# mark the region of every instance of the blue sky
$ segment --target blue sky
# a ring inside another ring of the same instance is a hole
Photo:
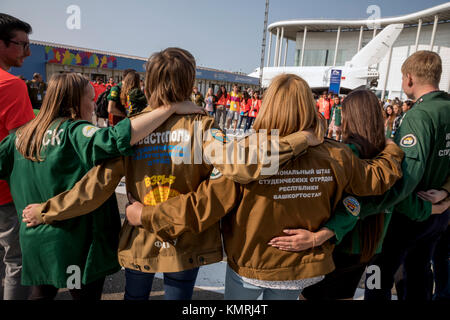
[[[196,57],[197,65],[231,71],[250,72],[259,66],[264,18],[265,0],[119,0],[0,0],[0,12],[11,14],[30,23],[34,29],[30,39],[47,41],[144,57],[170,46],[178,46],[188,50]],[[269,23],[290,19],[327,18],[350,19],[364,19],[370,17],[366,12],[368,5],[379,5],[382,17],[404,15],[447,2],[434,0],[317,0],[313,1],[291,0],[270,0]],[[69,30],[66,26],[66,21],[70,15],[65,12],[70,5],[78,5],[81,10],[81,30]],[[289,42],[288,65],[293,65],[295,42]]]

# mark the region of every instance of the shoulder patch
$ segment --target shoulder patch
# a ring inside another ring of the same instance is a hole
[[[229,141],[226,136],[221,130],[217,129],[210,129],[210,132],[214,139],[215,139],[219,141],[224,143],[228,143]]]
[[[214,180],[219,178],[223,175],[222,174],[218,169],[214,168],[211,174],[209,179],[212,180]]]
[[[343,203],[348,212],[349,212],[355,217],[359,215],[360,211],[360,205],[356,198],[352,197],[347,197],[343,199]]]
[[[402,138],[400,142],[400,146],[405,147],[411,147],[417,144],[417,138],[412,134],[407,134]]]
[[[97,127],[92,125],[86,125],[82,130],[83,135],[88,138],[91,138],[100,128]]]

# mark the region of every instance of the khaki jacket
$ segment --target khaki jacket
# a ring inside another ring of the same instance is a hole
[[[249,182],[264,173],[264,169],[268,169],[268,176],[272,170],[272,161],[265,165],[263,160],[270,160],[274,154],[281,164],[303,152],[307,147],[306,138],[299,132],[280,140],[279,148],[272,147],[272,139],[267,143],[261,138],[253,141],[251,137],[239,143],[230,141],[220,130],[211,117],[196,115],[183,116],[173,115],[164,124],[134,147],[134,156],[114,159],[95,167],[70,190],[59,195],[42,204],[38,214],[45,224],[67,219],[89,213],[102,204],[114,191],[121,178],[126,177],[127,192],[131,193],[133,197],[147,206],[154,206],[177,196],[196,191],[201,182],[213,175],[213,164],[227,176],[233,175],[241,183]],[[176,272],[220,261],[223,257],[219,225],[216,224],[200,233],[186,232],[175,240],[160,241],[154,234],[141,227],[133,227],[125,220],[120,235],[118,255],[119,262],[123,267],[144,272]],[[267,146],[268,157],[261,157],[259,163],[255,162],[258,152],[255,146]],[[234,163],[226,163],[227,157],[234,159]],[[182,214],[183,209],[174,210]],[[230,150],[235,151],[230,156]],[[245,162],[253,164],[247,166]],[[229,196],[223,193],[222,197]]]
[[[333,245],[329,242],[315,248],[300,252],[281,251],[267,244],[272,238],[283,235],[283,229],[300,228],[316,231],[328,220],[344,192],[362,196],[385,193],[402,175],[401,164],[403,153],[400,148],[393,144],[388,145],[374,160],[362,160],[355,156],[348,146],[327,139],[322,145],[308,149],[307,153],[290,161],[274,176],[242,186],[224,177],[219,174],[203,182],[196,192],[182,195],[152,207],[147,206],[143,209],[142,220],[144,227],[163,241],[176,238],[181,239],[185,233],[199,233],[218,228],[218,220],[222,218],[222,231],[227,260],[231,268],[240,275],[249,278],[272,281],[282,281],[309,278],[330,273],[334,268],[332,256]],[[353,211],[356,216],[360,210],[356,206]]]

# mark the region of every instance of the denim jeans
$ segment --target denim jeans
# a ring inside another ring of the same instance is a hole
[[[0,270],[5,270],[3,300],[24,300],[28,299],[30,288],[21,285],[22,257],[21,249],[19,241],[19,227],[20,225],[15,207],[13,203],[0,205],[0,263],[4,266],[0,266]],[[0,282],[2,279],[4,274],[0,274]]]
[[[244,122],[244,128],[245,130],[246,124],[248,121],[248,116],[240,115],[239,118],[239,120],[237,128],[238,130],[241,129],[241,124]],[[245,120],[245,123],[244,121],[242,120]]]
[[[236,273],[227,265],[226,273],[225,288],[225,294],[224,299],[227,300],[286,300],[296,300],[299,296],[302,290],[289,290],[273,289],[260,287],[244,282],[241,276]],[[257,298],[261,297],[261,299]]]
[[[245,125],[245,130],[243,131],[248,131],[251,127],[255,119],[255,117],[248,117]]]
[[[195,283],[199,268],[195,268],[178,272],[168,273],[164,273],[164,289],[165,293],[164,298],[166,300],[191,300]],[[125,271],[126,283],[124,300],[148,300],[151,292],[153,280],[155,275],[154,273],[148,273],[127,269]]]

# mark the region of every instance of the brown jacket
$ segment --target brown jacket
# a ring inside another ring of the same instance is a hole
[[[197,191],[174,198],[153,207],[144,207],[142,215],[142,222],[145,228],[165,241],[178,237],[179,240],[185,232],[196,233],[218,228],[218,220],[223,217],[222,231],[228,263],[233,270],[242,276],[262,280],[279,281],[309,278],[330,273],[334,268],[332,254],[333,246],[329,241],[316,248],[300,252],[291,252],[281,251],[267,244],[274,237],[283,235],[283,230],[287,228],[303,228],[315,232],[328,220],[344,192],[362,196],[383,194],[402,176],[401,167],[403,152],[395,144],[388,145],[378,157],[372,160],[362,160],[355,156],[348,146],[327,139],[322,145],[309,149],[307,154],[290,161],[274,176],[245,185],[240,185],[219,175],[202,183]]]
[[[148,206],[154,206],[171,198],[197,190],[201,182],[209,178],[214,168],[211,162],[227,176],[235,175],[241,183],[248,182],[261,175],[271,165],[255,164],[250,165],[226,163],[226,157],[230,148],[235,151],[235,160],[237,161],[239,150],[245,153],[244,161],[254,157],[256,153],[252,145],[265,145],[263,140],[250,144],[251,139],[242,140],[242,144],[232,143],[221,132],[211,117],[196,115],[185,116],[173,115],[165,123],[136,146],[134,156],[114,159],[95,167],[69,191],[63,193],[42,204],[39,214],[43,222],[50,223],[89,213],[103,203],[114,191],[121,178],[126,175],[127,190],[136,199]],[[175,272],[188,269],[222,260],[221,236],[218,223],[200,233],[187,232],[175,240],[161,241],[153,234],[140,227],[133,227],[125,220],[120,236],[118,258],[123,267],[146,272]],[[279,151],[279,161],[283,163],[307,149],[306,139],[300,132],[280,140]],[[276,150],[269,143],[268,150],[274,155]],[[222,159],[217,151],[222,150]],[[210,139],[205,141],[201,134]]]

